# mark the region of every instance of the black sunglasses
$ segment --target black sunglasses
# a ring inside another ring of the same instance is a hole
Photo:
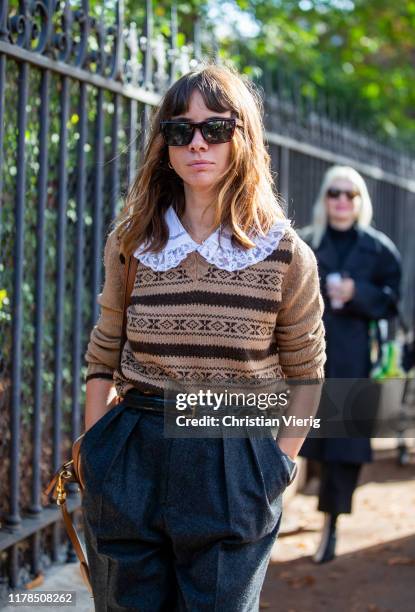
[[[346,195],[346,196],[350,201],[354,199],[354,198],[360,194],[356,191],[348,190],[343,190],[335,188],[329,188],[327,191],[327,196],[334,199],[338,199],[341,195],[342,194]]]
[[[169,120],[161,121],[160,125],[160,129],[165,141],[168,146],[184,146],[190,144],[194,135],[195,129],[199,128],[204,139],[209,144],[216,144],[228,142],[232,139],[236,126],[236,119],[232,118],[226,118],[222,119],[211,119],[197,123]]]

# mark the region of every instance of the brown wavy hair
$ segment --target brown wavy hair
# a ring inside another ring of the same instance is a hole
[[[208,108],[215,112],[231,111],[231,115],[237,119],[241,127],[236,129],[231,145],[230,165],[218,179],[215,224],[228,225],[233,233],[232,239],[243,248],[252,248],[256,244],[247,236],[264,235],[277,220],[285,217],[279,198],[274,189],[270,166],[270,157],[263,141],[262,101],[259,93],[253,84],[230,67],[207,64],[184,75],[171,86],[165,94],[153,118],[141,166],[127,194],[124,207],[116,221],[121,250],[125,256],[131,255],[138,246],[148,242],[147,251],[157,252],[163,249],[168,239],[168,228],[163,216],[171,204],[180,218],[185,211],[183,181],[169,166],[168,148],[160,132],[160,122],[187,111],[193,91],[198,90]]]

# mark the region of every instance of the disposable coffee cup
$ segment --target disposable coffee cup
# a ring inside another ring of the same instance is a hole
[[[326,281],[328,288],[336,287],[340,285],[342,281],[342,275],[337,272],[333,272],[335,273],[331,273],[326,276]],[[340,300],[332,299],[331,302],[331,307],[334,309],[339,309],[343,308],[343,302]]]

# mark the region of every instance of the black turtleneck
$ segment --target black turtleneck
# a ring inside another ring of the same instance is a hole
[[[336,250],[338,259],[338,268],[341,269],[346,258],[353,246],[357,238],[356,224],[355,224],[346,230],[339,230],[329,225],[327,227],[327,233]]]

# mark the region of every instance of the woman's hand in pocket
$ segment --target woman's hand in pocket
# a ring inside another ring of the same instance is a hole
[[[290,459],[295,460],[302,445],[304,440],[303,438],[292,438],[286,437],[284,438],[277,438],[276,442],[283,453],[287,455]]]
[[[88,381],[86,387],[85,423],[85,432],[87,431],[103,417],[114,405],[117,396],[113,382],[106,379],[95,378]]]

